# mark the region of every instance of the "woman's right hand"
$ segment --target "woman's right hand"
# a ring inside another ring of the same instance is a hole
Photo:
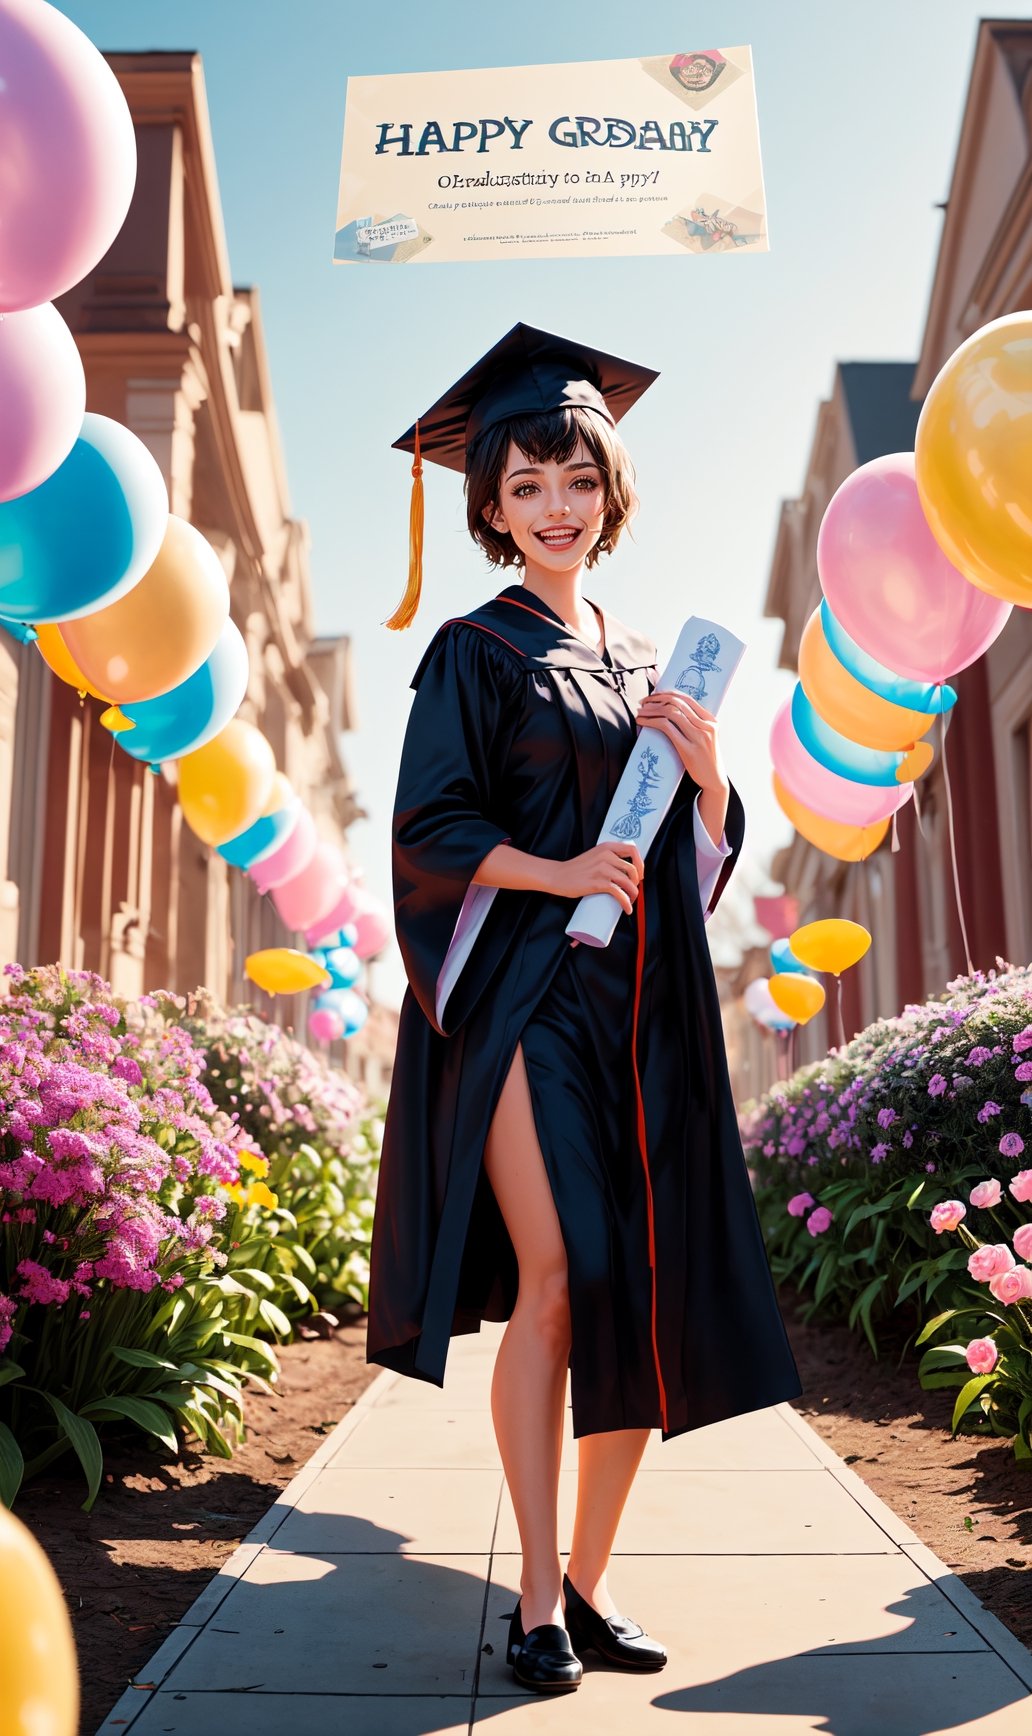
[[[555,895],[572,898],[598,893],[608,893],[617,899],[626,914],[631,911],[637,898],[644,871],[643,857],[633,842],[602,842],[583,853],[565,861],[553,861],[549,873],[547,890]]]

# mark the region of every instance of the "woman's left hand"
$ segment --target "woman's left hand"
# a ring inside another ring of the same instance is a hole
[[[653,691],[642,701],[637,714],[637,722],[666,734],[673,744],[686,770],[702,790],[726,791],[728,784],[719,742],[716,717],[689,695],[671,690]]]

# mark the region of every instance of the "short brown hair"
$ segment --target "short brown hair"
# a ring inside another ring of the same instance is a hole
[[[594,566],[600,554],[611,552],[638,504],[631,460],[616,432],[600,415],[585,406],[571,406],[514,417],[487,430],[475,444],[468,458],[465,487],[469,533],[484,549],[492,566],[522,566],[523,557],[510,533],[496,530],[485,515],[498,505],[504,468],[511,442],[535,463],[568,461],[581,440],[602,473],[605,498],[603,525],[599,539],[586,556],[585,566]]]

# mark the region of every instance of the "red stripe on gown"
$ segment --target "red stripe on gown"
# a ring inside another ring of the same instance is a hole
[[[662,1374],[658,1347],[655,1231],[653,1198],[648,1160],[645,1113],[637,1062],[637,1033],[645,948],[645,914],[643,886],[639,885],[636,907],[637,946],[631,1053],[636,1099],[638,1145],[645,1178],[651,1282],[651,1326],[653,1351],[663,1429],[668,1430],[667,1396]]]

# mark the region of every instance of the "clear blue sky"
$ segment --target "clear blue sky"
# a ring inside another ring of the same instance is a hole
[[[412,628],[392,634],[380,624],[403,592],[407,560],[408,463],[389,443],[516,320],[568,332],[661,369],[661,379],[623,425],[643,500],[634,535],[584,588],[617,615],[651,632],[663,656],[691,612],[719,617],[750,645],[721,721],[726,761],[747,805],[750,850],[762,862],[790,835],[769,791],[768,726],[791,678],[776,669],[781,624],[761,619],[780,498],[800,491],[819,400],[829,392],[835,360],[915,358],[932,274],[980,12],[969,0],[867,0],[863,7],[812,0],[684,5],[677,0],[596,0],[588,7],[522,0],[518,7],[432,0],[62,0],[62,8],[102,49],[197,49],[203,57],[233,278],[259,287],[295,515],[310,522],[317,630],[353,635],[360,730],[343,744],[369,818],[350,833],[373,891],[390,900],[389,821],[412,673],[435,626],[500,588],[467,539],[459,479],[429,467],[424,601]],[[631,57],[745,42],[753,46],[772,251],[767,255],[362,268],[331,265],[347,75]],[[395,947],[375,979],[382,998],[397,1001],[405,981]],[[1022,16],[1028,6],[995,5],[989,16]]]

